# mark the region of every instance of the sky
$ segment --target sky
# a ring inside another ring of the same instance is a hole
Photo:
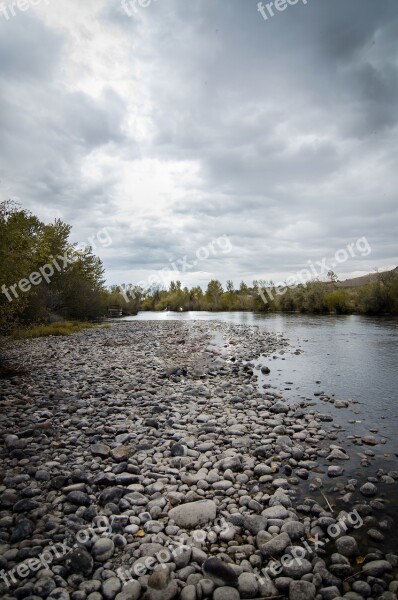
[[[123,4],[118,0],[20,0],[18,5],[8,0],[0,3],[0,201],[12,197],[47,223],[59,218],[72,225],[72,242],[91,245],[104,264],[108,284],[155,282],[159,272],[164,283],[179,278],[184,286],[205,285],[211,279],[251,282],[255,279],[280,282],[309,265],[322,279],[327,265],[341,278],[398,266],[398,43],[398,0],[302,0],[259,13],[257,0],[129,0]]]

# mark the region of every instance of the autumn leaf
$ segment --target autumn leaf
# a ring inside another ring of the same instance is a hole
[[[133,535],[136,537],[143,537],[145,536],[145,532],[143,530],[139,530]]]

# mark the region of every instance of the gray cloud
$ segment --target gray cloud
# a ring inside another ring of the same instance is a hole
[[[396,0],[309,0],[307,5],[298,4],[264,22],[254,0],[204,0],[198,4],[179,0],[155,1],[129,18],[118,2],[104,0],[89,7],[86,19],[74,11],[61,23],[50,9],[18,15],[11,21],[0,20],[0,106],[1,146],[0,177],[26,205],[48,221],[57,215],[74,225],[74,240],[83,241],[105,226],[112,234],[112,246],[95,249],[104,260],[109,282],[134,282],[169,264],[171,259],[194,255],[197,249],[221,235],[229,235],[234,247],[230,253],[213,257],[182,278],[191,284],[204,281],[210,276],[236,280],[287,276],[310,261],[327,257],[364,235],[372,245],[372,255],[354,258],[341,267],[341,275],[397,264],[397,188],[398,70],[396,42],[398,31]],[[77,9],[77,0],[68,3]]]

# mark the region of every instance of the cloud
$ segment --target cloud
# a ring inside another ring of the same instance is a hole
[[[354,259],[341,267],[348,273],[397,263],[396,142],[398,123],[397,0],[386,0],[376,5],[373,0],[319,0],[293,6],[265,22],[258,12],[256,0],[154,1],[128,18],[118,1],[59,0],[56,8],[43,4],[9,21],[0,18],[0,121],[1,131],[0,192],[16,196],[43,219],[62,218],[73,225],[73,240],[84,241],[105,226],[111,231],[112,245],[95,249],[104,261],[109,283],[135,282],[175,260],[196,254],[196,249],[225,234],[234,245],[230,253],[213,257],[180,277],[191,285],[211,277],[240,279],[266,278],[283,279],[310,261],[333,255],[335,251],[365,235],[373,247],[370,257]]]

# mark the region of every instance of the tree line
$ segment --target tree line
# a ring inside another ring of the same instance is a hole
[[[114,302],[119,303],[126,312],[139,310],[148,311],[221,311],[294,312],[324,314],[345,314],[356,313],[368,315],[398,314],[398,270],[378,274],[374,280],[364,285],[353,287],[342,287],[334,273],[330,272],[328,281],[316,280],[290,287],[277,287],[271,282],[256,280],[250,285],[242,281],[236,290],[231,279],[227,281],[225,289],[219,280],[211,280],[204,291],[199,285],[191,288],[182,287],[181,281],[172,281],[167,290],[155,285],[145,290],[134,286],[112,286],[111,292]]]
[[[254,311],[258,312],[289,311],[308,313],[331,313],[344,314],[356,312],[363,314],[398,314],[398,281],[397,270],[379,274],[375,280],[365,285],[349,288],[340,287],[334,274],[330,273],[329,281],[312,281],[305,284],[283,288],[276,287],[272,282],[254,281],[250,285],[242,281],[237,290],[231,280],[226,281],[225,289],[220,281],[212,279],[204,290],[200,286],[182,287],[181,281],[172,281],[168,289],[155,286],[145,289],[133,285],[105,287],[103,262],[92,252],[90,245],[80,250],[70,240],[71,226],[58,219],[50,224],[45,224],[37,217],[11,201],[0,202],[0,328],[3,335],[12,332],[15,328],[36,323],[46,323],[62,319],[76,321],[94,321],[106,316],[109,305],[121,306],[124,314],[136,314],[138,310],[151,311]]]

